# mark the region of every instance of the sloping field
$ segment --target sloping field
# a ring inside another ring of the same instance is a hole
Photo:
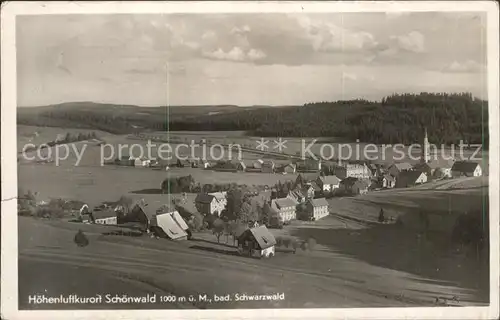
[[[483,207],[487,208],[488,196],[488,177],[478,177],[474,178],[461,178],[434,182],[411,188],[407,188],[378,191],[355,197],[351,197],[333,198],[329,200],[331,212],[371,221],[375,222],[382,207],[387,217],[396,217],[401,214],[410,213],[417,213],[421,211],[446,214],[459,214],[467,212],[472,212],[481,211]]]
[[[51,127],[39,127],[33,126],[17,125],[17,149],[19,152],[23,150],[24,145],[30,143],[38,145],[52,141],[56,139],[58,135],[66,135],[68,132],[72,135],[77,135],[80,133],[87,134],[93,132],[95,132],[98,137],[104,137],[109,135],[109,133],[103,132],[98,130],[88,129],[65,128]]]
[[[432,281],[403,272],[374,266],[336,250],[305,252],[299,252],[295,255],[280,253],[270,260],[258,260],[235,256],[233,248],[224,246],[216,249],[202,241],[174,242],[143,237],[101,236],[103,227],[85,230],[90,240],[89,246],[80,249],[71,241],[80,225],[59,221],[43,221],[20,217],[19,222],[19,286],[20,308],[74,308],[74,305],[57,305],[35,306],[27,304],[28,294],[44,294],[54,296],[61,294],[77,294],[81,296],[91,296],[97,294],[124,294],[136,296],[148,293],[160,295],[195,296],[197,301],[178,304],[95,305],[79,306],[89,308],[251,308],[350,307],[401,306],[433,306],[437,297],[458,297],[461,305],[485,304],[471,289],[460,289],[451,283]],[[285,299],[281,301],[235,301],[235,293],[258,294],[285,293]],[[213,301],[213,294],[222,296],[229,294],[232,301],[217,303]],[[206,294],[213,302],[199,300],[199,294]]]

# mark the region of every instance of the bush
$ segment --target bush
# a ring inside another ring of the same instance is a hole
[[[35,216],[41,218],[62,218],[64,215],[64,210],[60,207],[44,205],[45,206],[42,206],[36,207],[35,212]]]

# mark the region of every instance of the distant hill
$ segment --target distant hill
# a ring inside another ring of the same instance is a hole
[[[394,144],[399,143],[409,144],[421,142],[423,131],[426,127],[432,143],[457,144],[460,140],[471,143],[483,143],[486,149],[488,142],[488,102],[473,97],[468,93],[451,94],[443,93],[422,93],[418,94],[398,94],[386,97],[379,102],[360,100],[309,103],[301,106],[268,107],[264,106],[240,107],[232,105],[201,106],[141,107],[80,102],[33,108],[18,108],[18,123],[27,125],[48,126],[59,126],[97,129],[114,133],[127,133],[147,129],[157,131],[227,131],[244,130],[256,136],[337,137],[353,141]]]

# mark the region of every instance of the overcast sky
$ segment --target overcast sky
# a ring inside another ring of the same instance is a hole
[[[18,106],[30,106],[75,101],[89,101],[150,106],[165,105],[167,100],[173,105],[220,104],[255,105],[285,105],[353,98],[379,99],[383,96],[395,92],[448,91],[471,91],[475,96],[486,98],[486,65],[485,16],[479,14],[457,13],[391,13],[280,14],[170,15],[60,15],[22,16],[17,18],[17,44]]]

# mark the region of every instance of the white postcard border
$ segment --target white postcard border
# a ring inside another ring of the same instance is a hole
[[[498,3],[491,1],[470,1],[374,2],[343,2],[339,3],[299,2],[169,2],[83,2],[11,2],[2,4],[1,19],[1,76],[1,156],[2,210],[1,275],[1,317],[8,319],[82,319],[86,318],[99,319],[157,319],[168,318],[182,319],[231,318],[248,319],[265,318],[272,319],[315,318],[341,319],[348,318],[371,319],[489,319],[498,318],[499,312],[499,209],[499,102],[499,36]],[[490,232],[490,306],[454,308],[444,307],[418,308],[371,308],[305,309],[195,310],[90,310],[66,311],[18,311],[18,275],[17,214],[16,105],[16,82],[15,16],[23,14],[53,14],[72,13],[76,14],[151,13],[208,13],[285,12],[309,13],[326,11],[343,12],[446,11],[450,12],[465,11],[479,11],[487,13],[488,83],[490,146],[489,150]]]

